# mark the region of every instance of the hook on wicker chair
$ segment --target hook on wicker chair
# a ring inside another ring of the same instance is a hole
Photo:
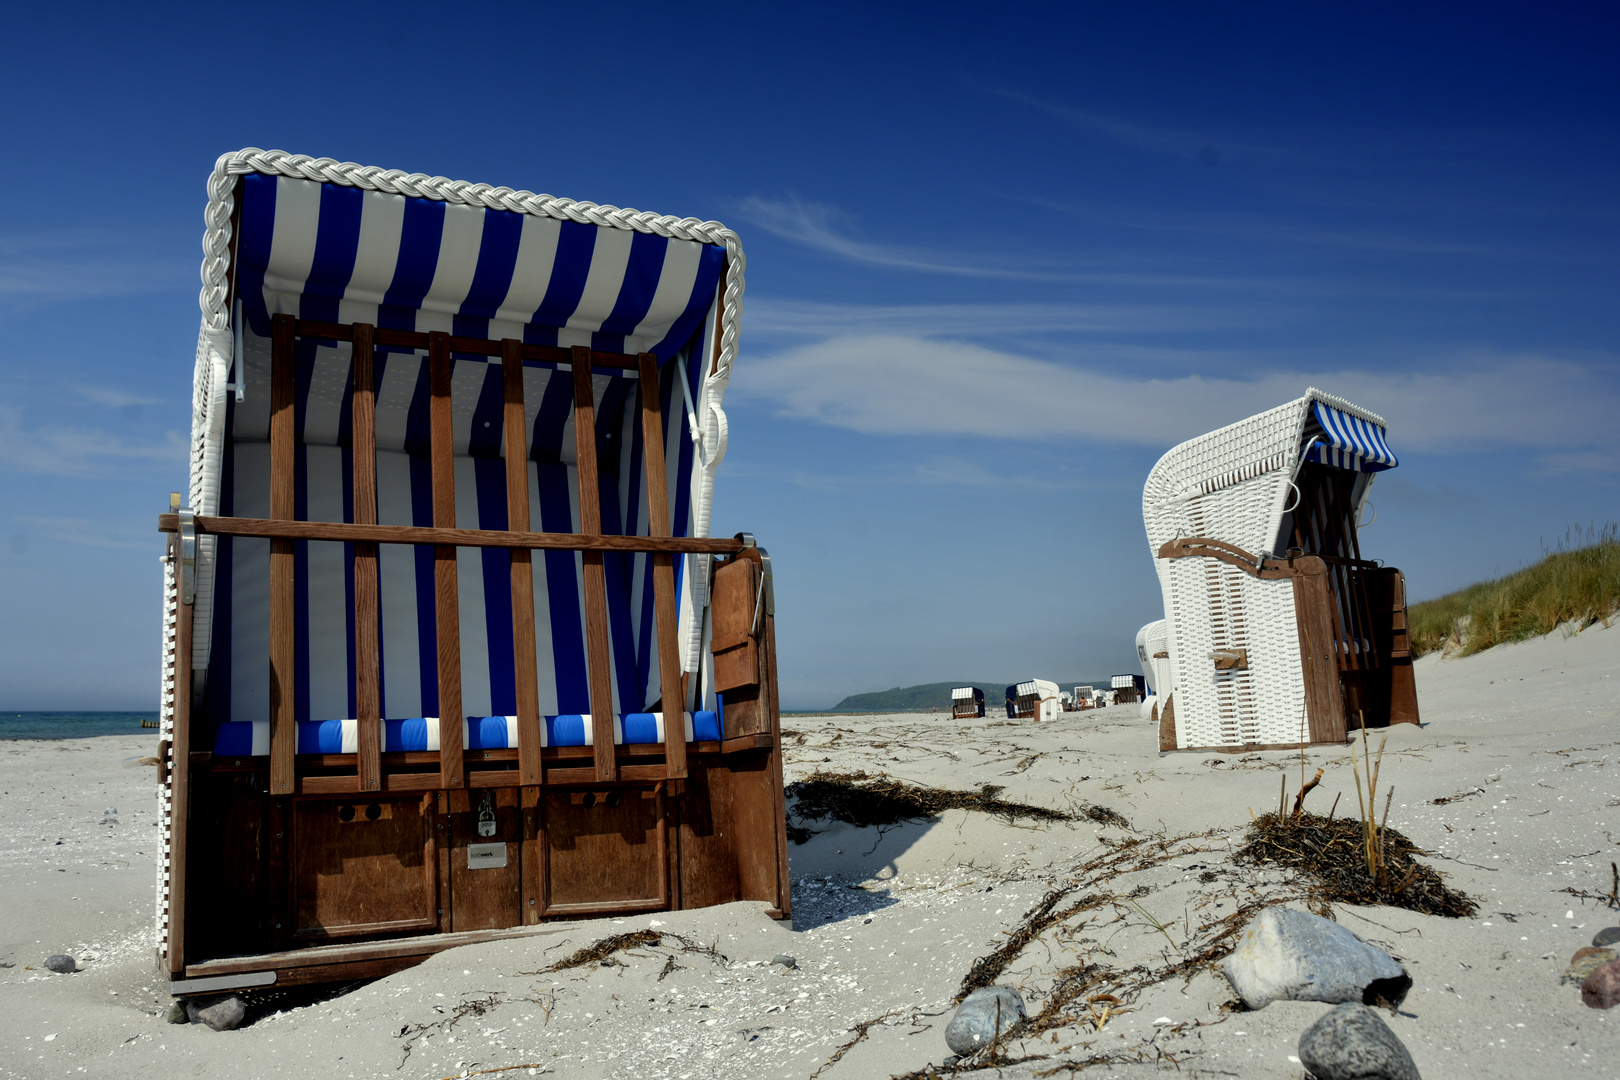
[[[1370,526],[1376,522],[1377,516],[1377,512],[1376,505],[1369,499],[1363,499],[1362,506],[1358,509],[1356,525],[1357,529],[1362,529]],[[1373,512],[1373,516],[1371,520],[1364,522],[1359,520],[1366,507],[1371,507]]]
[[[1295,497],[1294,501],[1292,505],[1284,508],[1283,513],[1289,513],[1298,508],[1302,499],[1302,495],[1298,486],[1292,480],[1286,481],[1293,490]]]

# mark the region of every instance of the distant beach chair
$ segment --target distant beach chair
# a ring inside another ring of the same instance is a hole
[[[1168,652],[1168,630],[1166,620],[1160,619],[1141,628],[1137,636],[1137,650],[1146,683],[1146,694],[1141,704],[1143,718],[1157,722],[1159,703],[1168,697],[1175,687]]]
[[[718,225],[251,148],[219,158],[209,185],[201,331],[194,375],[190,503],[159,520],[167,538],[160,778],[165,820],[158,922],[161,967],[175,995],[382,976],[452,946],[549,921],[755,901],[776,918],[790,917],[770,558],[751,536],[708,537],[714,476],[727,444],[722,400],[735,354],[744,266],[736,235]]]
[[[977,718],[986,716],[984,690],[975,686],[954,688],[952,692],[952,718]]]
[[[1061,714],[1061,705],[1059,697],[1059,689],[1055,683],[1038,679],[1011,685],[1006,689],[1008,717],[1039,720],[1056,720]]]
[[[1399,571],[1362,558],[1359,533],[1376,473],[1397,466],[1380,416],[1312,387],[1303,397],[1174,447],[1153,467],[1144,489],[1144,522],[1165,602],[1165,672],[1158,703],[1161,749],[1225,750],[1343,742],[1350,727],[1419,722],[1408,637],[1404,578]]]
[[[1114,705],[1137,703],[1145,697],[1146,680],[1141,676],[1130,674],[1123,674],[1112,676],[1111,687]]]

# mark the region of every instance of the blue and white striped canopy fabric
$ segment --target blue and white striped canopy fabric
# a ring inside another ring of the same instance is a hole
[[[1319,434],[1314,433],[1303,457],[1307,460],[1355,471],[1376,472],[1396,467],[1399,463],[1387,444],[1383,427],[1335,408],[1321,401],[1314,401],[1313,415],[1320,430]]]
[[[251,333],[268,338],[271,314],[288,313],[310,321],[369,322],[381,327],[491,338],[518,337],[530,343],[634,353],[652,351],[665,361],[686,345],[713,303],[726,257],[722,247],[650,234],[288,177],[250,173],[242,178],[236,288]]]
[[[216,512],[237,517],[268,517],[270,317],[281,312],[328,323],[369,322],[379,327],[658,355],[672,532],[692,536],[706,515],[681,378],[702,403],[726,248],[668,236],[252,171],[242,177],[235,273],[235,379],[245,384],[245,400],[226,397]],[[219,537],[208,636],[199,664],[208,668],[206,715],[220,725],[260,720],[269,713],[267,540]],[[353,547],[347,543],[296,543],[294,716],[302,726],[356,715]],[[300,338],[295,357],[296,519],[352,522],[351,355],[348,343]],[[432,525],[426,356],[408,349],[378,347],[376,358],[377,521],[386,525]],[[379,555],[383,713],[410,718],[438,710],[432,549],[384,544]],[[456,355],[452,377],[457,528],[507,529],[502,368],[492,357]],[[509,552],[502,549],[457,549],[464,710],[496,716],[516,712]],[[531,530],[574,533],[580,529],[571,372],[531,360],[524,369]],[[589,713],[579,553],[544,550],[533,557],[540,712],[557,718]],[[648,534],[639,383],[632,372],[599,368],[594,379],[602,530],[609,534]],[[605,553],[614,714],[634,716],[659,700],[650,557]],[[685,560],[675,561],[683,639],[697,624]]]

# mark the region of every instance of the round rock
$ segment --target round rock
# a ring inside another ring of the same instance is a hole
[[[1331,1003],[1400,1004],[1413,983],[1409,975],[1388,953],[1365,942],[1347,928],[1311,913],[1276,906],[1266,908],[1247,925],[1237,947],[1224,962],[1224,974],[1249,1008],[1257,1010],[1276,1000],[1304,1000]]]
[[[48,957],[44,962],[44,966],[49,970],[58,973],[74,973],[78,968],[75,960],[72,956],[65,954],[56,954]]]
[[[1600,930],[1593,938],[1591,943],[1596,947],[1605,947],[1613,945],[1620,941],[1620,927],[1611,927]]]
[[[181,1025],[189,1023],[189,1017],[185,1002],[181,1000],[173,1000],[165,1014],[166,1023]]]
[[[1017,990],[1002,985],[975,989],[962,1002],[946,1028],[945,1036],[948,1047],[958,1055],[968,1055],[990,1045],[1026,1015],[1025,1005]]]
[[[1302,1034],[1298,1047],[1300,1061],[1317,1080],[1421,1080],[1419,1072],[1410,1054],[1395,1034],[1374,1010],[1358,1003],[1345,1003],[1336,1007],[1321,1017]]]
[[[792,969],[797,967],[797,963],[794,957],[784,954],[779,954],[772,959],[771,964],[780,966],[787,969]]]
[[[186,1008],[191,1022],[204,1024],[216,1031],[232,1030],[240,1025],[245,1018],[245,1006],[240,996],[227,995],[187,999]]]
[[[1620,1003],[1620,960],[1609,960],[1598,967],[1585,977],[1581,985],[1581,997],[1584,1004],[1595,1009],[1609,1009]]]

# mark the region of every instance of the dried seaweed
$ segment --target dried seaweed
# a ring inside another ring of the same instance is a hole
[[[682,952],[706,955],[722,964],[730,962],[726,956],[718,952],[714,945],[702,945],[678,934],[662,933],[651,930],[642,930],[609,936],[577,951],[568,957],[538,971],[519,972],[520,975],[536,975],[583,967],[593,964],[611,964],[609,958],[616,953],[639,947],[662,946],[664,938],[671,938],[680,943]],[[660,980],[671,971],[668,961]]]
[[[1398,907],[1423,913],[1456,918],[1472,917],[1478,911],[1476,902],[1461,892],[1443,885],[1443,875],[1414,857],[1428,854],[1397,830],[1385,826],[1382,830],[1384,884],[1367,872],[1363,822],[1358,820],[1331,818],[1309,813],[1284,816],[1269,812],[1257,817],[1248,829],[1246,842],[1234,854],[1236,861],[1280,865],[1301,873],[1311,881],[1313,898],[1326,902]]]
[[[837,820],[859,827],[893,825],[902,822],[932,817],[948,809],[968,809],[1002,816],[1010,820],[1025,818],[1050,822],[1076,820],[1075,814],[999,798],[1002,786],[984,784],[976,791],[950,790],[902,783],[883,774],[815,772],[804,780],[788,785],[784,793],[793,804],[788,829],[789,839],[802,844],[816,833],[801,823],[807,821]],[[1125,821],[1122,817],[1103,807],[1090,807],[1083,815],[1107,825]]]
[[[519,974],[546,974],[600,963],[615,953],[637,947],[661,944],[663,934],[650,930],[642,930],[609,936],[577,951],[568,957],[536,972],[523,972]]]

